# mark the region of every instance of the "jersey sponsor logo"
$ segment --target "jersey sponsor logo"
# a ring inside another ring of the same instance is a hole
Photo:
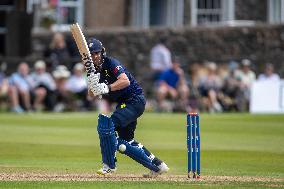
[[[118,65],[119,66],[116,66],[114,70],[114,74],[116,74],[121,68],[122,70],[122,66]]]
[[[105,71],[105,75],[108,77],[110,77],[110,75],[109,75],[107,70],[103,70]]]

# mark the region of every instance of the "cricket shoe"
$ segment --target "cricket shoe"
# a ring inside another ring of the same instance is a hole
[[[143,175],[144,178],[156,178],[156,177],[169,171],[169,169],[167,165],[163,162],[158,166],[159,170],[160,171],[156,172],[152,170],[148,173]]]
[[[116,167],[115,169],[111,169],[107,164],[103,164],[103,167],[97,171],[97,174],[105,176],[110,175],[116,171]]]

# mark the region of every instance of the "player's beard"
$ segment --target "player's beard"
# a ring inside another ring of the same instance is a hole
[[[103,58],[101,57],[99,58],[94,60],[94,65],[96,70],[100,71],[102,67],[103,62]]]

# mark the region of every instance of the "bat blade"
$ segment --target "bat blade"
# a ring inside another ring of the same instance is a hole
[[[83,33],[78,23],[77,23],[70,25],[70,30],[74,39],[81,56],[83,62],[87,73],[87,76],[91,75],[91,73],[95,73],[96,70],[95,69],[91,56],[89,49],[87,45],[87,43]]]

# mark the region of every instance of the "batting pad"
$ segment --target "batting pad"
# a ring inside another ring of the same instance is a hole
[[[99,114],[98,121],[98,125],[97,130],[99,135],[100,143],[102,158],[103,163],[107,164],[111,169],[114,169],[115,167],[115,154],[117,146],[117,140],[115,134],[115,130],[114,125],[111,120],[110,118],[105,115],[101,114]]]
[[[122,139],[118,138],[118,150],[122,153],[128,156],[137,162],[141,164],[145,167],[156,172],[160,171],[159,170],[159,168],[155,165],[153,164],[151,159],[147,156],[143,149],[136,145],[134,146],[130,144],[126,141]],[[122,148],[119,146],[121,145],[125,145],[126,148]],[[122,149],[125,151],[121,151],[121,149]]]

